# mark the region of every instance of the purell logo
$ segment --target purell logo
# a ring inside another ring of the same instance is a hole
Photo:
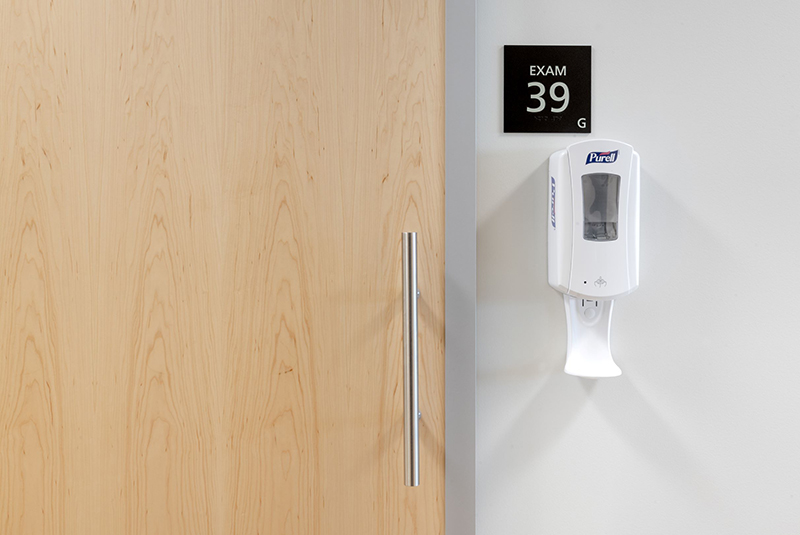
[[[556,227],[555,209],[556,189],[556,183],[554,177],[551,177],[551,189],[550,200],[551,206],[550,210],[551,214],[551,223],[554,230]]]
[[[590,152],[588,155],[585,164],[597,163],[613,163],[617,160],[618,150],[614,151],[598,152]]]

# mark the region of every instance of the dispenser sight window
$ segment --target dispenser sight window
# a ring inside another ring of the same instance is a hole
[[[584,230],[584,239],[591,241],[612,241],[618,238],[618,223],[620,175],[601,173],[582,175]]]

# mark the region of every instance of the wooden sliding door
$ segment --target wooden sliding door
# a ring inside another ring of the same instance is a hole
[[[444,1],[303,0],[8,0],[0,5],[0,535],[255,534],[385,535],[444,534]],[[420,334],[421,486],[403,486],[403,416],[401,231],[419,232]]]

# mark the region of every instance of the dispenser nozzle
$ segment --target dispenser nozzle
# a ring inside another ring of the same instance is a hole
[[[566,311],[568,332],[567,353],[565,372],[574,376],[596,378],[615,377],[621,375],[621,370],[614,361],[610,349],[610,327],[614,300],[596,301],[573,297],[565,294],[564,301]]]

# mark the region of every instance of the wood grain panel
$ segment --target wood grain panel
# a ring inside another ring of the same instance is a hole
[[[25,0],[0,5],[0,378],[0,534],[435,534],[444,532],[444,272],[443,1],[133,0],[121,2]],[[420,232],[420,307],[422,487],[410,490],[402,486],[402,415],[400,233],[406,229]]]

